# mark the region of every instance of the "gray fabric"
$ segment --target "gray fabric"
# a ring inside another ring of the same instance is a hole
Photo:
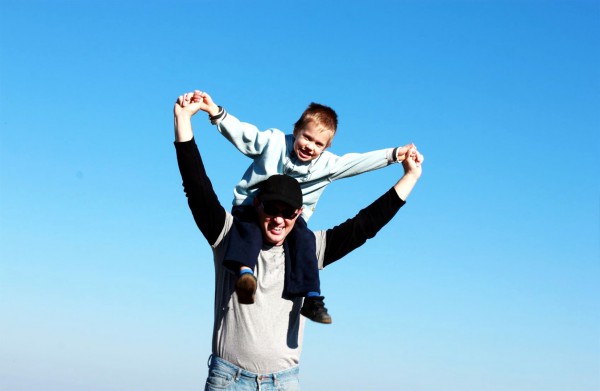
[[[213,338],[212,353],[248,371],[259,373],[269,373],[281,371],[298,365],[302,348],[305,319],[300,313],[303,298],[288,300],[282,298],[284,284],[285,264],[283,246],[264,246],[260,253],[255,272],[258,284],[255,304],[243,305],[238,302],[234,290],[236,276],[223,267],[223,257],[229,241],[229,232],[234,218],[228,213],[220,236],[213,245],[215,272],[215,298]],[[322,268],[325,233],[320,231],[315,233],[317,240],[317,257]]]

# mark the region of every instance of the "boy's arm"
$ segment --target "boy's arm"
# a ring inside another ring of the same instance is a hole
[[[196,223],[209,244],[213,245],[219,236],[225,224],[226,212],[220,203],[205,170],[203,162],[194,139],[191,124],[191,118],[199,109],[199,104],[191,102],[187,93],[179,98],[174,107],[175,136],[175,145],[179,169],[182,177],[184,190],[188,199],[188,203]]]
[[[210,120],[215,123],[219,132],[242,153],[247,156],[253,158],[262,155],[267,149],[270,143],[274,138],[274,134],[278,130],[272,129],[261,131],[255,126],[248,123],[242,122],[222,108],[222,111],[217,115],[222,116],[216,120]]]
[[[241,152],[245,155],[251,157],[255,157],[261,155],[270,142],[273,131],[269,130],[261,132],[258,128],[251,124],[242,122],[230,114],[222,107],[217,105],[207,93],[196,90],[192,99],[200,103],[200,109],[208,113],[211,123],[217,126],[218,131],[228,140]]]
[[[390,221],[404,204],[408,196],[416,184],[422,173],[421,164],[424,158],[416,152],[408,156],[403,162],[405,172],[402,178],[392,188],[370,205],[361,211],[353,218],[333,228],[326,231],[325,248],[323,259],[323,266],[333,263],[362,245],[371,238]]]
[[[199,91],[200,90],[195,90],[193,94],[193,100],[200,104],[200,110],[206,112],[211,117],[217,116],[221,108],[214,103],[212,99],[208,93]]]
[[[413,145],[410,144],[402,147],[385,149],[362,153],[350,153],[340,156],[336,156],[328,163],[329,177],[331,181],[352,176],[382,168],[394,163],[403,161],[406,154]]]

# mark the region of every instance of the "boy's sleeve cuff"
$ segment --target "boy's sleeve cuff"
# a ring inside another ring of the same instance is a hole
[[[395,147],[397,148],[391,148],[387,149],[387,155],[386,153],[387,160],[389,164],[396,163],[398,162],[397,152],[399,148],[400,147]]]
[[[392,154],[393,162],[397,162],[398,160],[397,152],[399,148],[400,147],[396,147],[395,149],[394,147]]]
[[[209,115],[209,119],[211,123],[211,124],[216,125],[218,124],[226,117],[227,113],[223,107],[222,106],[218,106],[219,108],[219,112],[215,115],[213,116]]]

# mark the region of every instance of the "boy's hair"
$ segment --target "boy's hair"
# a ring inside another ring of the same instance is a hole
[[[335,134],[337,129],[338,121],[336,112],[330,107],[320,104],[312,102],[303,113],[298,121],[294,125],[294,134],[298,131],[306,126],[310,122],[314,122],[317,126],[321,127],[321,131],[329,130],[332,134],[332,139]]]

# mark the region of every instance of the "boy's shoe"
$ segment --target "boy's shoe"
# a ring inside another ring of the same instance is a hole
[[[255,295],[257,287],[257,281],[255,276],[251,273],[242,273],[239,277],[235,285],[235,290],[237,294],[239,303],[244,304],[253,304],[255,301]]]
[[[301,309],[301,314],[311,320],[315,322],[326,324],[332,324],[332,319],[324,305],[324,296],[315,296],[313,297],[305,297],[303,305]]]

